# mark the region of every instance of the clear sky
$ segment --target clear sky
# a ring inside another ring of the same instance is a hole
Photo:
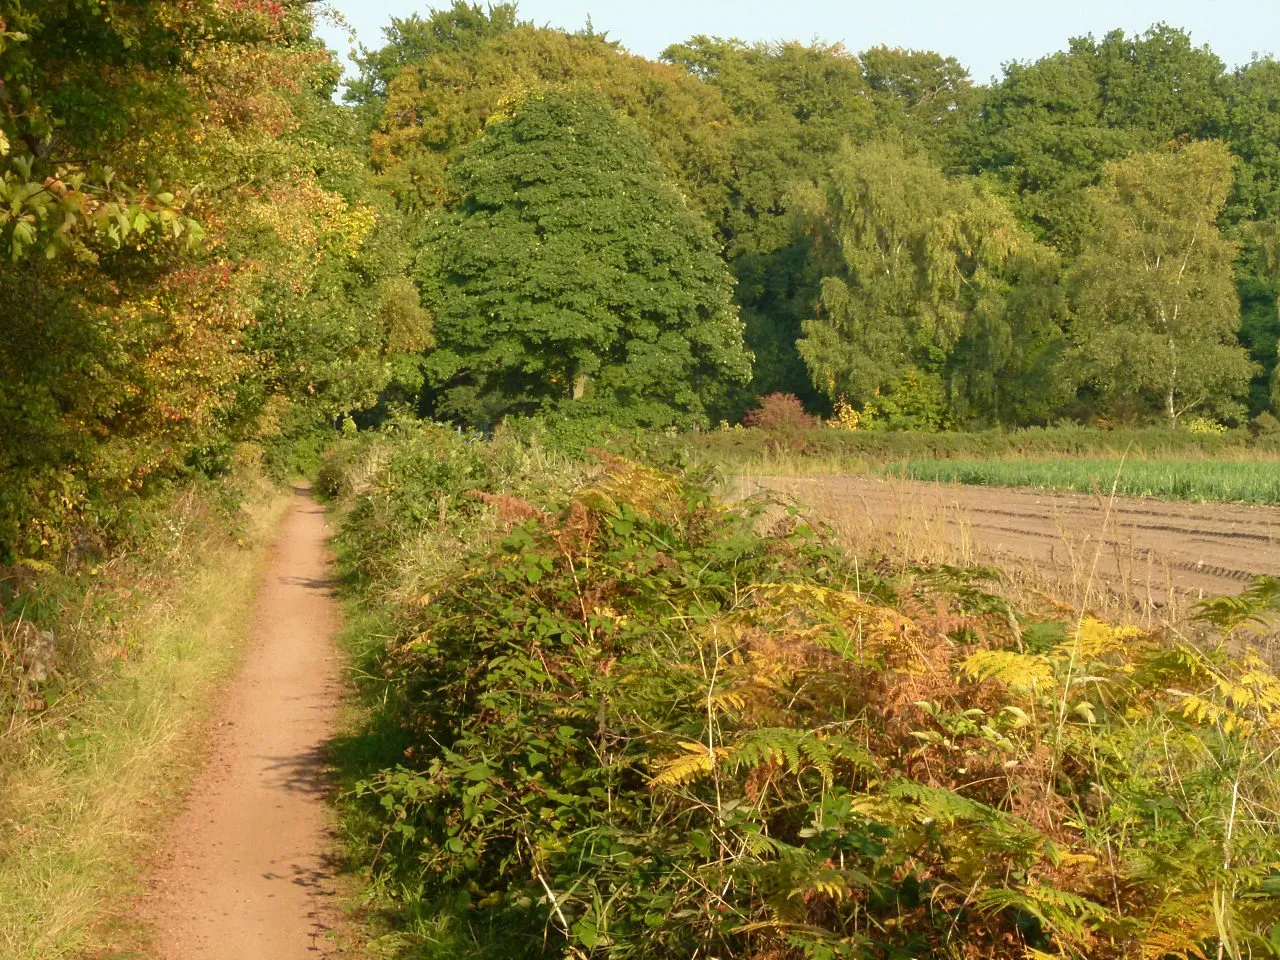
[[[1069,37],[1090,33],[1098,35],[1117,27],[1136,33],[1161,20],[1188,30],[1197,44],[1207,43],[1230,66],[1248,62],[1254,54],[1280,54],[1280,3],[1275,0],[1048,0],[792,0],[631,0],[617,3],[585,0],[523,0],[519,4],[520,18],[546,25],[577,29],[590,17],[594,27],[639,54],[655,58],[666,45],[700,33],[750,40],[838,40],[854,51],[881,44],[938,51],[959,58],[977,82],[987,82],[1008,60],[1031,60],[1064,47]],[[433,4],[416,0],[330,0],[347,19],[361,43],[373,47],[382,43],[381,28],[391,17],[426,11]],[[345,32],[326,25],[320,32],[344,58],[351,46]],[[436,0],[435,6],[449,6],[452,0]]]

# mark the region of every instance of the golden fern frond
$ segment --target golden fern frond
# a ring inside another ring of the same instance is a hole
[[[979,682],[991,679],[1000,680],[1013,690],[1035,693],[1051,690],[1056,684],[1053,665],[1045,657],[1008,650],[984,650],[972,654],[960,664],[961,674]]]
[[[614,455],[597,452],[605,466],[605,475],[598,483],[579,492],[576,497],[583,505],[599,513],[619,515],[623,506],[628,506],[639,515],[652,516],[663,506],[669,505],[679,497],[680,486],[675,478],[656,469]]]
[[[871,643],[891,641],[915,631],[915,624],[896,610],[871,604],[850,592],[810,583],[780,583],[758,584],[753,588],[764,602],[776,605],[782,613],[798,609],[809,616],[825,615],[847,625],[856,623],[860,627],[864,641]]]
[[[788,899],[800,898],[806,900],[815,895],[824,896],[839,903],[856,895],[855,886],[870,886],[872,881],[864,875],[831,867],[819,869],[801,881],[788,892]]]
[[[1219,727],[1224,733],[1229,735],[1238,732],[1247,736],[1254,728],[1254,724],[1228,707],[1196,694],[1185,694],[1175,707],[1175,712],[1192,722],[1202,725]]]
[[[745,708],[747,700],[747,690],[741,687],[727,688],[712,692],[708,697],[708,704],[713,707],[722,710],[726,708],[739,711]]]
[[[1087,617],[1082,619],[1066,640],[1055,647],[1054,654],[1058,659],[1088,662],[1115,653],[1123,651],[1144,634],[1135,627],[1113,628],[1103,621]]]
[[[684,741],[678,745],[685,752],[660,763],[656,772],[649,782],[650,789],[680,786],[711,772],[717,760],[724,751],[709,748],[704,744],[694,741]]]
[[[1171,957],[1180,960],[1207,960],[1199,939],[1188,930],[1166,927],[1144,930],[1139,938],[1138,948],[1140,960],[1166,960]]]

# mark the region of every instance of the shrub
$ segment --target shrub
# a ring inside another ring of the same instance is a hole
[[[1256,657],[1201,650],[1087,619],[1071,625],[1020,620],[981,589],[981,572],[935,568],[894,583],[867,575],[792,516],[763,536],[752,508],[725,508],[696,483],[613,459],[596,479],[568,496],[508,510],[507,535],[473,550],[430,594],[398,607],[399,629],[381,667],[399,691],[405,760],[361,785],[383,827],[370,838],[379,873],[413,898],[447,900],[503,934],[504,956],[837,958],[1086,956],[1094,958],[1189,956],[1264,950],[1280,914],[1277,785],[1267,757],[1280,747],[1280,682]],[[1280,596],[1274,581],[1235,602],[1208,606],[1204,616],[1225,631],[1239,628]]]
[[[815,427],[819,422],[818,418],[809,414],[805,411],[799,398],[792,394],[782,393],[773,393],[761,398],[757,407],[746,414],[743,421],[745,426],[783,433],[794,433]]]
[[[1257,437],[1268,437],[1272,438],[1280,436],[1280,419],[1271,413],[1263,411],[1250,422],[1250,432]]]

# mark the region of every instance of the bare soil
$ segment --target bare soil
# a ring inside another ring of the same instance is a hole
[[[300,487],[297,502],[282,524],[257,603],[254,638],[242,668],[229,690],[211,732],[210,756],[173,828],[171,838],[153,868],[142,913],[152,928],[155,960],[299,960],[333,955],[334,877],[329,854],[334,842],[326,803],[325,745],[334,730],[341,692],[334,636],[338,615],[332,589],[324,510]]]
[[[739,480],[739,494],[768,490],[789,494],[864,543],[893,542],[918,552],[949,550],[955,559],[1054,569],[1079,577],[1095,574],[1099,579],[1142,591],[1158,607],[1169,591],[1198,596],[1236,594],[1256,574],[1280,574],[1280,508],[1254,506],[1176,502],[1142,498],[1092,496],[835,475],[808,477],[752,477]]]

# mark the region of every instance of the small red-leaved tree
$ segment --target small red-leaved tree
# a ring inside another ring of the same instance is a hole
[[[757,408],[747,413],[743,420],[745,426],[784,433],[798,432],[818,425],[818,418],[806,412],[799,398],[792,394],[784,393],[773,393],[761,398]]]

